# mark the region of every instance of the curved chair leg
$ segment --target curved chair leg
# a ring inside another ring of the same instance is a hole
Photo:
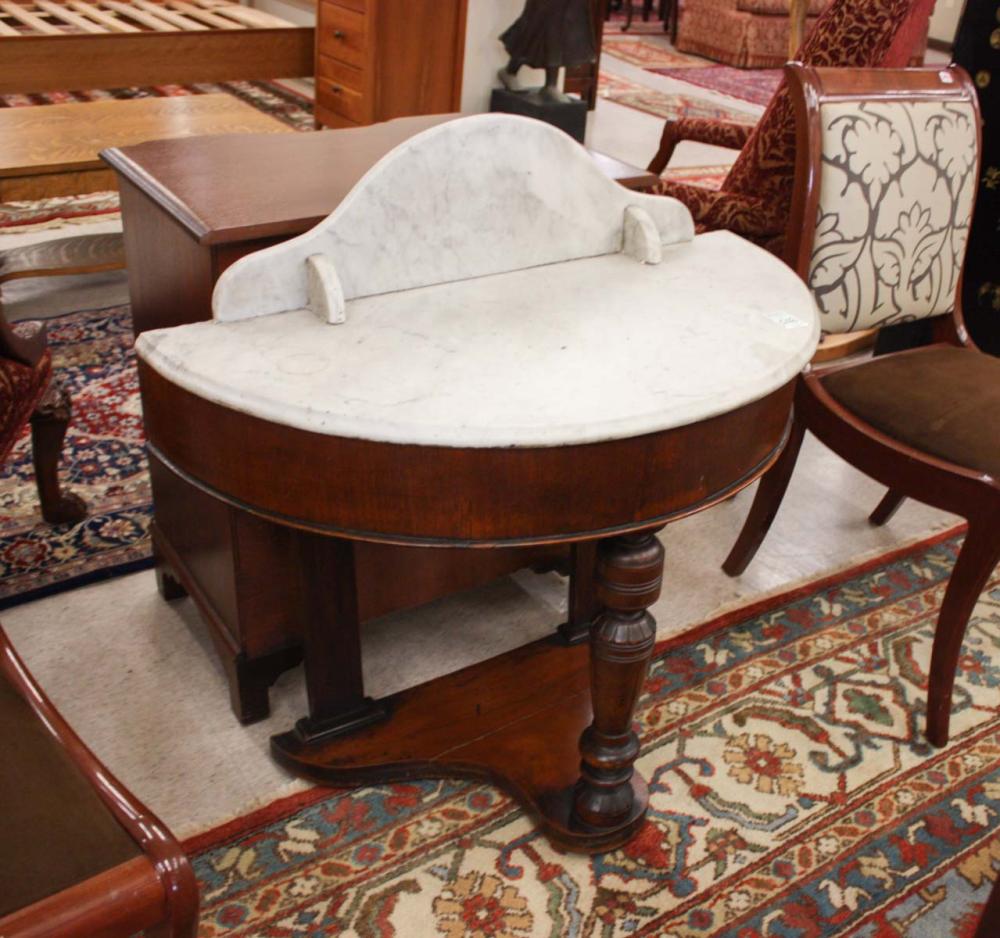
[[[659,176],[667,166],[678,142],[674,120],[667,120],[664,125],[658,150],[656,154],[647,166],[647,171]]]
[[[872,525],[879,526],[883,525],[889,521],[894,515],[905,499],[906,496],[896,490],[889,489],[869,517],[869,521]]]
[[[975,525],[971,523],[947,587],[935,631],[929,677],[926,736],[932,744],[939,747],[948,743],[952,691],[960,653],[968,621],[975,605],[1000,558],[1000,520],[994,516],[979,520]]]
[[[804,436],[805,426],[793,418],[788,440],[784,449],[777,461],[765,474],[760,481],[755,498],[740,534],[723,565],[723,570],[730,576],[736,576],[742,573],[755,555],[768,531],[778,511],[794,469]]]
[[[77,523],[86,516],[86,503],[74,494],[61,492],[58,474],[58,467],[63,444],[71,413],[71,407],[68,395],[56,382],[52,382],[30,418],[32,437],[33,461],[43,518],[51,524]]]

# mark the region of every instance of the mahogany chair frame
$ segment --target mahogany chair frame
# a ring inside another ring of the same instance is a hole
[[[935,634],[929,678],[926,735],[936,747],[947,744],[954,677],[968,619],[1000,555],[1000,480],[915,449],[874,428],[832,397],[822,382],[827,375],[858,364],[850,362],[824,368],[807,367],[796,384],[793,422],[787,446],[773,468],[762,479],[744,526],[722,569],[732,577],[742,573],[756,553],[779,509],[807,429],[838,455],[890,489],[870,517],[872,524],[884,525],[907,496],[968,520],[968,532],[945,593]],[[977,117],[977,154],[982,144],[977,99],[969,76],[956,66],[948,69],[860,70],[818,69],[791,62],[786,69],[796,115],[797,155],[795,186],[786,242],[786,261],[807,281],[811,259],[820,189],[821,142],[820,105],[836,99],[896,99],[902,94],[969,100]],[[937,342],[968,348],[970,354],[980,354],[968,336],[961,312],[961,282],[959,278],[952,313],[933,319]],[[922,355],[934,345],[894,354]]]
[[[0,626],[0,680],[6,680],[27,703],[33,713],[90,784],[110,814],[138,846],[143,854],[78,884],[0,918],[0,934],[6,938],[125,938],[143,930],[149,938],[195,938],[198,918],[198,887],[190,864],[170,830],[113,776],[74,732],[31,675]]]
[[[71,414],[71,404],[69,396],[59,383],[50,376],[46,379],[48,384],[30,416],[34,468],[43,518],[54,525],[80,522],[86,516],[86,504],[80,497],[72,493],[62,491],[58,475],[60,457]],[[15,331],[6,320],[0,305],[0,355],[31,368],[37,367],[47,352],[46,330],[43,324],[27,336]]]

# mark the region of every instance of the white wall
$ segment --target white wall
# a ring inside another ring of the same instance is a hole
[[[486,112],[489,107],[489,100],[491,89],[500,85],[495,73],[508,62],[508,58],[499,37],[519,16],[524,6],[524,0],[468,0],[464,68],[461,101],[461,111],[467,113]],[[518,76],[523,83],[542,85],[544,81],[544,72],[540,70],[522,69]]]
[[[951,44],[954,39],[959,21],[964,5],[965,0],[937,0],[930,22],[929,34],[931,38]],[[970,0],[971,3],[977,0]]]
[[[280,0],[250,0],[249,5],[264,12],[274,15],[300,26],[315,26],[316,18],[315,9],[310,3],[287,3]]]

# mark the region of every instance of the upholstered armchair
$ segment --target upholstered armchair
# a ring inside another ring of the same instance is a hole
[[[793,28],[791,16],[791,0],[688,0],[680,6],[675,46],[681,51],[697,54],[728,65],[743,68],[775,68],[787,62],[790,36]],[[814,27],[828,0],[807,0],[805,29],[807,34]]]
[[[647,168],[658,175],[664,171],[677,143],[686,139],[741,151],[718,191],[662,179],[655,191],[678,198],[688,206],[701,230],[728,229],[780,252],[791,199],[795,148],[794,118],[786,82],[782,81],[756,126],[701,119],[683,118],[665,122],[659,150]],[[933,0],[833,0],[820,16],[797,56],[806,65],[844,67],[903,67],[926,35]]]
[[[12,326],[6,322],[0,309],[0,466],[7,457],[25,424],[31,422],[34,467],[43,517],[47,522],[56,524],[77,522],[85,516],[87,506],[77,495],[61,492],[58,476],[58,463],[70,416],[70,402],[67,394],[52,378],[51,354],[47,347],[44,326],[36,324]]]
[[[813,290],[824,332],[845,333],[922,319],[932,322],[940,340],[934,345],[829,367],[807,369],[797,384],[788,441],[783,453],[762,480],[741,533],[723,567],[730,576],[742,573],[759,548],[781,504],[806,429],[841,457],[890,489],[869,520],[885,524],[906,496],[967,518],[968,532],[947,587],[936,626],[928,681],[927,736],[936,746],[947,743],[954,678],[967,621],[1000,556],[1000,360],[971,346],[961,317],[960,278],[977,185],[980,121],[974,88],[962,69],[878,70],[814,69],[792,64],[787,70],[798,130],[796,182],[788,229],[787,259]]]

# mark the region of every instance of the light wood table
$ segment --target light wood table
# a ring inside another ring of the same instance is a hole
[[[209,134],[252,132],[280,133],[292,130],[288,126],[230,95],[212,94],[173,97],[114,100],[5,109],[0,110],[0,201],[39,199],[116,188],[114,172],[102,163],[98,155],[102,148],[127,146],[149,140]]]

